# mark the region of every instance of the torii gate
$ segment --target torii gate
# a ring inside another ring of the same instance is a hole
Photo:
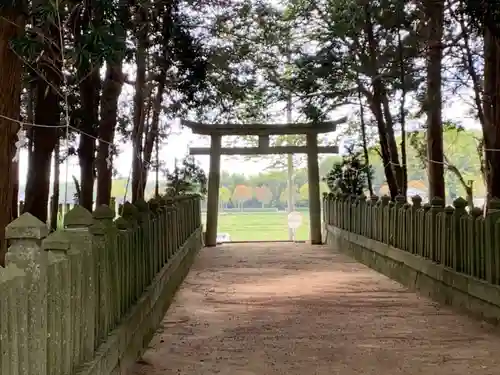
[[[320,198],[318,153],[338,153],[338,146],[318,147],[317,134],[336,131],[336,126],[346,121],[346,117],[330,122],[311,123],[265,124],[210,124],[181,120],[181,124],[190,128],[195,134],[211,136],[211,147],[190,147],[190,155],[210,155],[210,162],[208,184],[206,231],[205,246],[217,246],[217,228],[219,201],[220,173],[220,163],[221,155],[259,155],[307,153],[307,160],[309,193],[310,239],[312,244],[322,244],[321,217],[321,203]],[[245,136],[254,135],[259,137],[258,147],[238,147],[222,148],[222,136]],[[306,146],[269,146],[269,135],[297,135],[306,134]]]

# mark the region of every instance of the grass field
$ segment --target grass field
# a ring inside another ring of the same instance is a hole
[[[257,241],[288,240],[287,212],[228,212],[226,213],[219,213],[218,224],[218,233],[228,233],[231,237],[231,241]],[[296,240],[309,240],[309,212],[301,212],[303,216],[302,224],[297,231]],[[205,214],[203,214],[203,223],[205,223]]]

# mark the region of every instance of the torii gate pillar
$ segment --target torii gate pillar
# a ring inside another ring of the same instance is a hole
[[[319,176],[318,151],[317,133],[306,133],[307,149],[308,182],[309,204],[310,228],[310,240],[312,245],[318,245],[322,244],[321,221],[321,210]]]
[[[205,246],[212,247],[217,245],[218,210],[219,206],[220,169],[221,151],[221,135],[211,135],[210,161],[208,182],[207,203]]]

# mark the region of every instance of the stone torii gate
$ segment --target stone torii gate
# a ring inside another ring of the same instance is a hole
[[[205,246],[217,246],[217,228],[219,201],[220,173],[220,163],[221,155],[253,155],[292,154],[303,153],[307,154],[307,160],[309,195],[310,233],[311,244],[322,244],[321,217],[321,205],[320,198],[318,153],[338,153],[338,146],[332,146],[322,147],[318,145],[317,134],[335,131],[337,125],[346,122],[346,117],[330,122],[310,123],[266,124],[210,124],[181,120],[182,125],[190,128],[195,134],[211,136],[211,147],[190,147],[190,155],[210,155],[210,162],[208,182],[207,213]],[[222,148],[222,136],[246,136],[253,135],[259,137],[258,147],[236,147]],[[270,146],[269,141],[270,135],[299,135],[306,134],[306,146]]]

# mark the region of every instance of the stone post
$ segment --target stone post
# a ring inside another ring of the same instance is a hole
[[[471,231],[469,233],[470,241],[470,245],[467,250],[470,252],[471,262],[472,275],[478,278],[484,278],[483,269],[482,267],[483,259],[482,249],[483,245],[483,227],[484,222],[482,217],[483,213],[482,209],[478,207],[471,208],[470,215],[471,219],[470,226]]]
[[[452,236],[453,216],[455,209],[451,206],[445,206],[444,211],[438,214],[438,223],[440,227],[440,230],[438,234],[440,237],[438,244],[439,248],[439,258],[440,263],[448,267],[453,267],[454,259],[454,253],[452,249],[451,250]]]
[[[144,260],[144,287],[149,285],[155,274],[155,253],[158,249],[154,247],[151,221],[152,214],[147,203],[143,200],[138,200],[135,204],[137,211],[137,217],[140,228],[141,234],[140,252],[141,256]]]
[[[27,331],[23,333],[27,337],[28,359],[27,374],[47,375],[47,278],[48,256],[46,252],[42,250],[41,242],[48,234],[47,225],[29,213],[24,213],[5,228],[6,237],[11,243],[6,256],[6,266],[12,264],[25,271],[25,284],[27,291]]]
[[[390,197],[384,194],[380,199],[379,216],[380,224],[379,228],[380,236],[379,241],[383,242],[388,244],[388,240],[390,233],[390,220],[389,222],[390,214]]]
[[[111,207],[104,205],[100,205],[93,211],[92,216],[94,220],[94,224],[89,228],[92,235],[93,243],[92,247],[96,274],[96,299],[97,303],[96,314],[96,334],[99,333],[99,340],[102,341],[107,333],[117,324],[120,318],[120,298],[121,294],[120,283],[123,269],[117,247],[117,237],[118,233],[115,225],[113,221],[115,214]]]
[[[123,312],[127,312],[132,304],[134,299],[133,295],[134,291],[133,287],[134,283],[132,279],[133,275],[133,271],[135,266],[132,262],[131,246],[132,244],[132,233],[130,229],[130,223],[122,217],[118,217],[114,223],[118,231],[118,241],[121,255],[123,259],[123,272],[125,276],[123,280],[122,289],[122,305],[121,309]]]
[[[484,220],[484,229],[485,233],[484,240],[484,254],[486,270],[486,280],[491,283],[498,285],[500,278],[500,251],[499,247],[500,245],[496,240],[497,236],[495,231],[496,227],[496,223],[500,218],[500,200],[497,198],[492,198],[488,203],[487,214]]]
[[[133,285],[133,302],[140,297],[144,283],[144,265],[145,261],[141,251],[141,235],[138,226],[138,210],[132,203],[127,202],[124,204],[122,217],[128,222],[129,238],[129,249],[131,257],[132,267],[132,273],[129,277],[132,279]]]
[[[393,247],[401,248],[401,243],[400,239],[401,233],[406,233],[406,224],[400,212],[406,202],[406,197],[401,195],[395,196],[395,204],[392,210],[391,215],[391,228],[395,231],[391,234],[392,238],[390,238],[390,245],[395,246]]]
[[[48,372],[52,375],[65,375],[71,373],[71,361],[72,355],[71,351],[72,333],[71,294],[71,283],[70,262],[68,256],[70,248],[70,243],[64,231],[57,231],[50,234],[42,243],[42,249],[48,252],[49,265],[48,272]]]
[[[454,211],[452,219],[451,236],[451,245],[450,243],[452,254],[452,265],[453,269],[459,272],[464,272],[464,266],[465,254],[464,249],[466,249],[466,234],[464,230],[462,230],[462,217],[467,215],[466,207],[467,205],[467,201],[460,197],[453,201]]]
[[[28,311],[28,294],[26,293],[25,278],[26,273],[14,264],[9,264],[6,269],[0,268],[0,294],[2,298],[0,305],[0,337],[3,337],[0,341],[0,374],[22,375],[28,373],[29,363],[29,354],[27,341],[28,323],[27,315]]]
[[[439,240],[438,227],[438,213],[442,212],[444,211],[445,203],[443,199],[439,197],[434,197],[431,201],[431,206],[426,216],[426,234],[428,241],[426,241],[426,253],[428,257],[435,262],[439,261],[439,254],[438,247],[440,244]]]
[[[93,255],[92,244],[92,236],[89,229],[93,222],[92,214],[80,205],[76,205],[64,216],[64,226],[67,237],[71,245],[71,273],[73,285],[72,290],[73,301],[72,302],[72,313],[74,317],[73,331],[75,336],[73,341],[74,347],[73,353],[74,357],[73,364],[78,364],[91,359],[93,355],[96,341],[95,337],[96,311],[96,262]]]

